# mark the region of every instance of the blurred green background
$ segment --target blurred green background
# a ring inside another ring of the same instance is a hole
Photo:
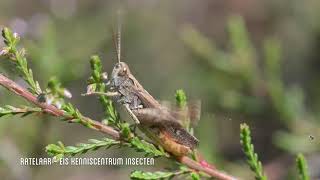
[[[0,0],[0,27],[8,26],[21,35],[22,39],[21,45],[26,48],[29,62],[35,77],[44,88],[50,77],[56,76],[73,94],[71,101],[86,115],[96,119],[102,119],[102,109],[96,98],[80,96],[86,90],[86,81],[90,74],[89,59],[91,55],[98,54],[102,59],[106,71],[110,73],[115,61],[115,50],[112,39],[112,30],[115,26],[116,11],[120,6],[124,11],[122,21],[122,57],[141,84],[157,99],[174,101],[174,93],[176,89],[185,89],[189,99],[202,99],[202,118],[194,133],[200,140],[200,151],[206,159],[232,175],[248,179],[253,178],[241,149],[239,141],[239,124],[245,122],[251,127],[255,148],[270,179],[297,179],[294,163],[294,155],[298,152],[304,153],[308,161],[312,179],[320,178],[320,142],[320,67],[320,0],[303,1],[299,0],[247,0],[203,1],[181,0],[174,1],[164,0],[93,1],[82,0]],[[163,160],[156,161],[156,167],[107,167],[20,166],[20,157],[47,157],[44,148],[47,144],[59,141],[72,145],[89,139],[102,137],[104,135],[77,125],[67,124],[46,115],[36,115],[25,118],[15,117],[0,118],[0,179],[107,179],[127,179],[131,169],[159,170],[167,165]],[[82,156],[113,157],[126,156],[135,157],[140,154],[127,150],[112,149],[88,153]],[[24,100],[13,95],[1,86],[0,91],[0,106],[26,104]],[[2,60],[0,67],[0,71],[22,85],[22,80],[16,76],[12,66]],[[0,47],[5,46],[1,40]]]

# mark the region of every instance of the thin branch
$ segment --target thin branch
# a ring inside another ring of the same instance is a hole
[[[10,79],[1,74],[0,75],[0,85],[6,88],[10,91],[22,97],[28,101],[43,109],[43,111],[47,113],[55,116],[62,117],[71,123],[74,118],[66,113],[62,110],[52,105],[45,103],[39,102],[36,96],[35,96],[27,90],[23,88],[16,83]],[[213,177],[223,180],[235,180],[238,178],[233,177],[222,172],[218,170],[206,167],[203,166],[199,163],[186,156],[178,158],[178,161],[192,169],[197,171],[201,171]],[[108,135],[117,140],[121,139],[120,138],[120,133],[113,128],[91,119],[87,117],[81,116],[82,120],[89,124],[96,130]]]
[[[184,156],[180,158],[179,161],[180,162],[185,165],[192,169],[199,171],[205,172],[207,174],[218,179],[225,180],[237,180],[238,178],[232,176],[220,171],[216,169],[214,169],[207,167],[202,166],[201,164],[197,162],[186,156]]]
[[[10,91],[22,97],[28,101],[43,109],[43,111],[49,114],[67,119],[67,121],[71,122],[75,118],[67,114],[62,110],[52,105],[45,103],[39,102],[36,96],[35,96],[27,90],[23,88],[17,84],[13,81],[4,76],[4,75],[0,74],[0,84],[6,88]],[[99,122],[83,116],[82,120],[93,126],[95,130],[102,132],[111,136],[115,139],[119,139],[121,137],[120,136],[119,132],[114,129]]]

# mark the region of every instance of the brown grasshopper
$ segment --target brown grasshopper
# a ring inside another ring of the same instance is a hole
[[[170,110],[162,105],[148,93],[132,74],[127,64],[120,61],[120,34],[118,31],[117,38],[118,42],[116,45],[118,62],[114,66],[111,76],[107,83],[110,91],[104,94],[111,97],[116,101],[125,107],[127,111],[134,120],[138,127],[151,139],[161,146],[167,151],[177,156],[185,155],[192,151],[198,144],[198,140],[185,129],[184,129],[179,120],[179,113]]]
[[[140,129],[147,134],[147,136],[159,143],[164,149],[173,154],[179,156],[184,155],[188,153],[197,146],[198,140],[183,128],[179,119],[179,113],[171,111],[162,105],[147,92],[130,72],[128,65],[123,62],[118,62],[115,66],[112,73],[110,83],[110,87],[113,91],[108,94],[114,93],[113,96],[118,102],[124,105],[129,113],[139,124]]]

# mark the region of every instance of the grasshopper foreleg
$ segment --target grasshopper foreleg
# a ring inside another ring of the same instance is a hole
[[[122,95],[118,92],[86,92],[88,93],[83,93],[82,96],[98,95],[104,95],[110,97],[115,97],[120,96]]]
[[[130,116],[135,122],[135,124],[140,124],[140,122],[138,118],[136,116],[132,111],[129,106],[131,105],[127,104],[124,104],[125,109],[126,109]]]

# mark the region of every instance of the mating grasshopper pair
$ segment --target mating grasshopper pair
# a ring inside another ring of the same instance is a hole
[[[160,145],[167,151],[177,156],[182,156],[191,152],[198,144],[198,140],[192,135],[182,126],[181,121],[182,115],[177,111],[173,111],[162,105],[150,95],[136,79],[132,74],[127,64],[120,61],[120,33],[118,33],[117,39],[118,41],[116,45],[118,62],[114,66],[110,79],[107,78],[108,92],[101,94],[111,97],[116,102],[122,105],[132,118],[141,131],[145,133],[148,137]],[[96,94],[93,92],[87,92],[87,95]]]

